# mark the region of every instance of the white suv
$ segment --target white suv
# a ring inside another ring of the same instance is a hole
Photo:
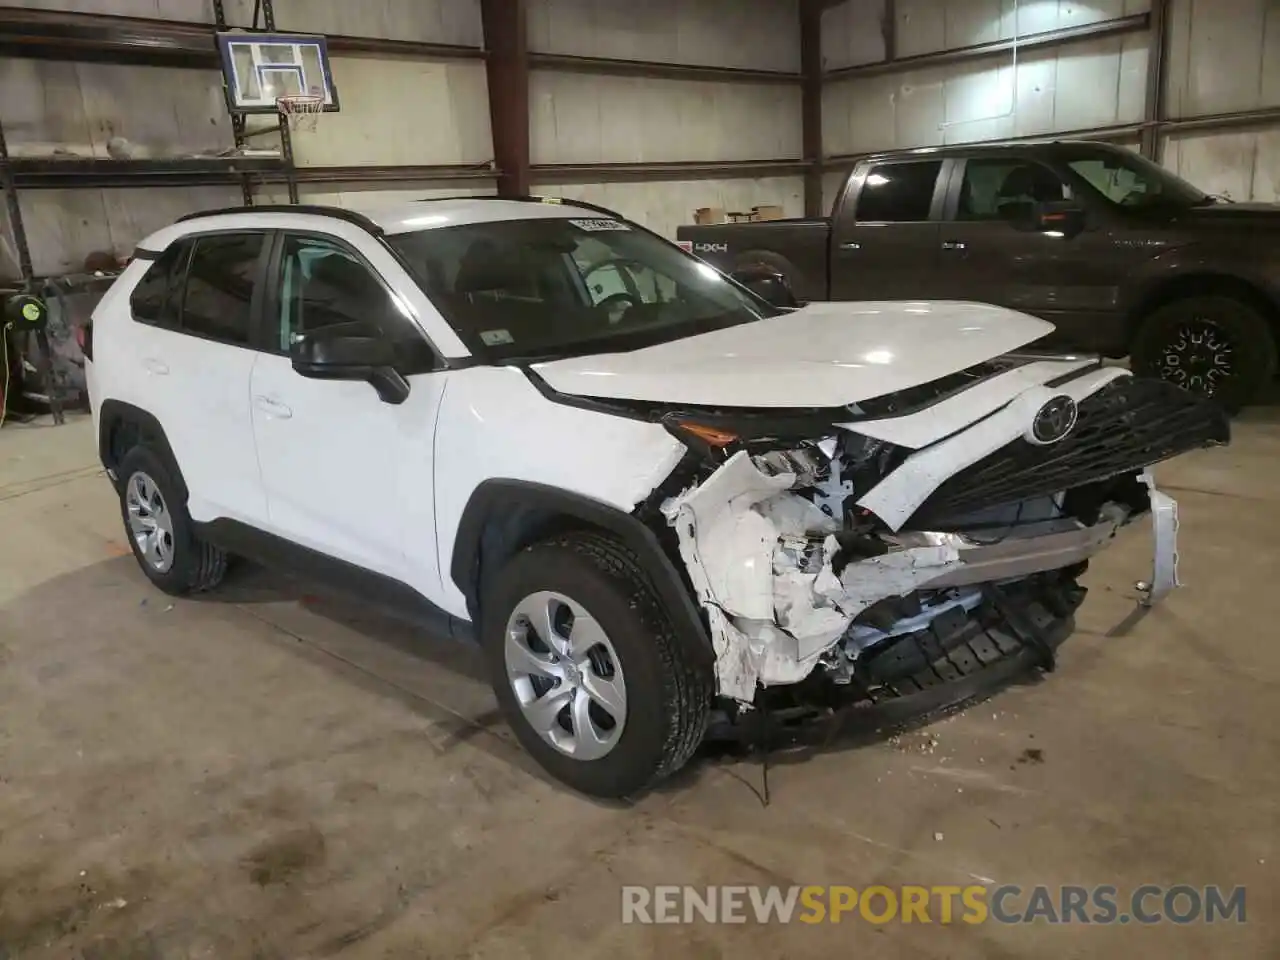
[[[148,237],[94,314],[86,366],[99,445],[142,571],[174,595],[215,587],[236,554],[309,575],[483,645],[500,705],[524,745],[552,775],[589,794],[620,797],[640,791],[687,762],[714,715],[731,723],[752,708],[840,703],[925,709],[976,695],[987,678],[1051,663],[1084,593],[1076,577],[1119,528],[1143,514],[1154,517],[1157,549],[1149,600],[1175,586],[1175,504],[1153,488],[1147,466],[1190,448],[1228,441],[1227,423],[1217,410],[1166,383],[1140,380],[1089,359],[1013,353],[1052,329],[1047,323],[995,306],[946,302],[823,304],[783,310],[645,229],[600,208],[551,200],[469,198],[420,202],[366,214],[322,207],[262,207],[193,215]]]

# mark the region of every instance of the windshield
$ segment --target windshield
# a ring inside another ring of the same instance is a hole
[[[432,301],[474,354],[494,361],[537,360],[634,349],[773,316],[779,311],[661,238],[620,221],[604,218],[540,218],[466,224],[392,236],[387,241],[404,259]]]
[[[1067,165],[1091,188],[1112,204],[1127,208],[1137,208],[1159,206],[1195,206],[1213,202],[1211,198],[1202,191],[1149,160],[1127,150],[1093,150],[1086,154],[1066,158]]]

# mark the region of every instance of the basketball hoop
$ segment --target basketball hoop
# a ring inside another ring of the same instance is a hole
[[[314,131],[324,107],[324,97],[317,95],[288,95],[277,98],[277,108],[279,113],[288,123],[291,131]]]

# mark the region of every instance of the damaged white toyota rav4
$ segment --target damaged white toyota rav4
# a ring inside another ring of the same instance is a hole
[[[669,242],[603,209],[554,201],[477,199],[424,201],[366,215],[326,207],[268,207],[194,215],[149,237],[96,310],[84,352],[101,458],[119,493],[123,520],[143,573],[176,595],[215,587],[233,556],[245,556],[330,582],[370,602],[410,612],[483,647],[499,702],[522,743],[553,776],[591,795],[627,796],[685,764],[715,716],[730,722],[784,690],[792,703],[933,706],[972,697],[983,675],[1049,667],[1085,594],[1077,578],[1119,529],[1150,515],[1155,527],[1151,601],[1176,585],[1175,503],[1155,488],[1148,467],[1183,451],[1229,440],[1223,415],[1179,388],[1080,360],[1016,353],[1051,327],[1001,307],[949,302],[820,304],[778,310]]]

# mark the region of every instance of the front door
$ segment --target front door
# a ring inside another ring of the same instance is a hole
[[[267,500],[271,532],[326,555],[406,583],[429,597],[439,593],[433,498],[434,424],[446,374],[428,372],[433,364],[429,344],[399,308],[379,274],[361,255],[335,238],[286,232],[279,237],[265,335],[270,339],[253,370],[250,392],[255,437]],[[364,335],[384,336],[397,341],[411,388],[409,397],[399,405],[383,402],[370,384],[362,381],[308,379],[294,371],[288,350],[296,340],[333,325],[346,325]]]
[[[1124,261],[1116,256],[1110,229],[1090,210],[1084,231],[1074,236],[1055,230],[1036,231],[1015,227],[1016,221],[1029,219],[1034,203],[1080,199],[1058,173],[1033,159],[1013,156],[967,160],[951,177],[956,187],[949,199],[940,237],[939,282],[948,297],[996,304],[1035,315],[1054,323],[1057,328],[1044,344],[1074,349],[1103,349],[1118,331],[1113,319],[1119,310]]]
[[[831,227],[830,284],[831,300],[909,300],[935,297],[934,271],[939,260],[939,217],[945,192],[941,174],[944,167],[943,160],[912,160],[877,163],[855,174],[846,188],[848,195]]]

